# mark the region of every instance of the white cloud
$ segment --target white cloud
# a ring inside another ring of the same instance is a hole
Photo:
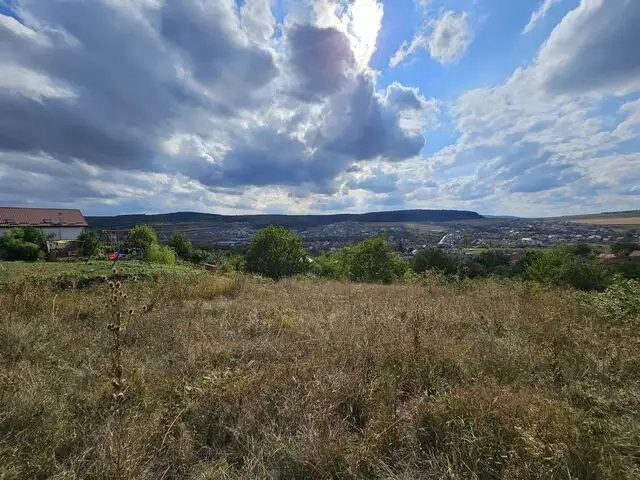
[[[393,68],[421,49],[425,50],[437,61],[441,63],[451,63],[457,61],[465,52],[471,41],[471,35],[467,13],[456,13],[452,11],[447,11],[437,19],[429,21],[414,37],[410,43],[405,42],[392,57],[389,64]]]
[[[528,33],[534,29],[537,23],[545,17],[553,5],[559,1],[557,0],[544,0],[540,5],[538,9],[532,13],[530,20],[524,29],[522,33],[524,34]]]

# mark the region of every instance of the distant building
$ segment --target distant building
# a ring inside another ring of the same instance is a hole
[[[36,227],[48,234],[52,234],[55,240],[73,240],[77,238],[88,225],[80,210],[70,209],[32,208],[0,207],[0,236],[3,236],[14,228],[23,227]]]
[[[629,256],[630,258],[640,260],[640,250],[635,250],[629,254]]]
[[[617,256],[615,254],[611,253],[602,253],[598,255],[598,258],[602,260],[616,260],[617,258]]]

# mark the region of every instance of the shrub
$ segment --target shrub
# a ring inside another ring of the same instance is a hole
[[[174,232],[169,239],[168,244],[176,253],[180,257],[186,260],[190,260],[194,252],[193,246],[187,235],[181,232]]]
[[[300,237],[291,231],[283,227],[270,226],[261,230],[253,237],[246,255],[246,267],[249,272],[259,274],[277,280],[284,277],[293,276],[307,270],[308,265],[306,252],[303,248]]]
[[[614,319],[623,319],[635,316],[640,315],[640,281],[625,279],[618,277],[614,281],[604,292],[596,294],[584,295],[583,300],[587,307],[594,307],[598,313],[607,318]]]
[[[394,252],[383,236],[374,237],[365,240],[359,244],[345,251],[346,261],[348,266],[349,278],[353,281],[361,282],[382,283],[388,284],[402,277],[407,268],[406,262]]]
[[[161,264],[172,265],[176,263],[175,255],[172,249],[167,246],[162,246],[156,243],[151,245],[145,253],[145,259],[152,263],[157,263]]]
[[[28,228],[16,228],[11,230],[4,236],[0,240],[0,250],[4,259],[10,261],[34,261],[44,257],[44,250],[46,242],[46,234],[37,228],[30,227]]]
[[[202,263],[208,263],[213,261],[214,255],[210,251],[203,249],[194,249],[191,255],[191,261],[197,264]]]
[[[567,263],[563,265],[557,279],[558,284],[571,286],[577,289],[587,291],[602,291],[606,289],[609,283],[609,279],[607,273],[600,264],[594,262],[572,257]]]

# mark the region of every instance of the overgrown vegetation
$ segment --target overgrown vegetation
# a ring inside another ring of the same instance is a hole
[[[624,280],[600,293],[576,293],[565,289],[537,288],[516,280],[486,279],[451,283],[428,271],[413,285],[374,285],[310,279],[284,279],[278,283],[240,275],[222,276],[191,268],[135,264],[118,265],[114,273],[106,262],[81,267],[61,264],[11,264],[0,296],[0,479],[80,478],[272,478],[295,479],[358,478],[410,479],[640,479],[640,353],[638,283]],[[62,289],[55,268],[90,276],[97,281]],[[378,239],[363,249],[388,260],[386,247]]]
[[[33,261],[44,258],[45,254],[47,235],[40,229],[31,227],[25,228],[13,228],[0,238],[0,258],[11,261]]]

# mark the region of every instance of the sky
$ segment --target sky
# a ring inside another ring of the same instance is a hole
[[[77,208],[90,215],[192,211],[228,214],[257,213],[328,213],[430,208],[467,209],[494,215],[545,216],[640,209],[640,0],[46,0],[0,0],[0,205]]]

